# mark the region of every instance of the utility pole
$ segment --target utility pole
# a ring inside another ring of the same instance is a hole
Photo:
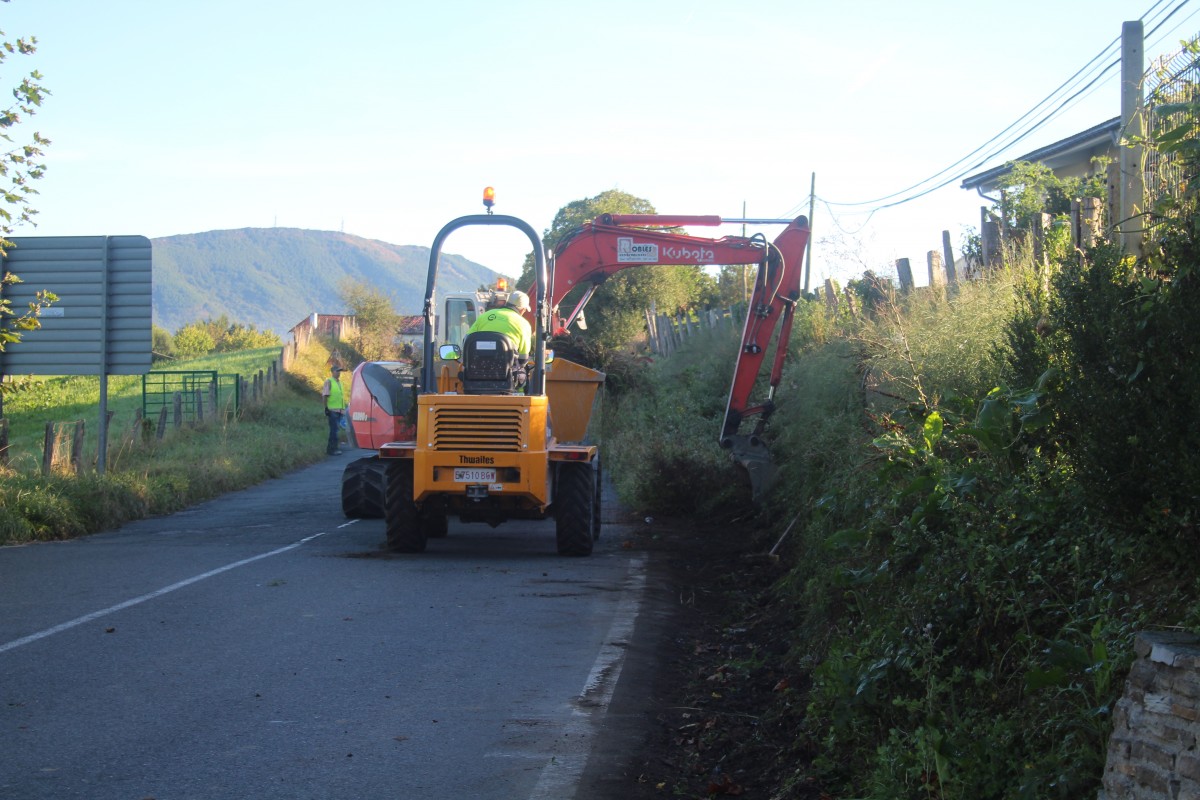
[[[741,272],[743,296],[743,303],[748,304],[749,296],[747,278],[747,271],[748,265],[742,265]],[[746,202],[744,199],[743,204],[743,212],[742,216],[743,220],[747,218],[747,213]],[[746,228],[746,223],[743,222],[742,238],[745,238],[747,233]]]
[[[808,219],[810,231],[808,240],[806,244],[806,261],[804,273],[804,283],[803,290],[806,294],[809,290],[809,282],[811,271],[812,233],[813,219],[815,208],[815,170],[811,178],[809,214]]]
[[[1122,136],[1126,139],[1139,139],[1144,136],[1143,89],[1142,82],[1144,71],[1144,46],[1143,23],[1137,20],[1124,22],[1122,28],[1121,85],[1121,106]],[[1126,254],[1140,256],[1144,222],[1139,215],[1144,211],[1145,197],[1143,166],[1144,148],[1140,144],[1132,147],[1122,147],[1119,154],[1120,184],[1119,219],[1112,221],[1117,225],[1123,250]]]

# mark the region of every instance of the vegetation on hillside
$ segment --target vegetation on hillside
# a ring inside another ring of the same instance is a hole
[[[830,319],[821,303],[801,301],[796,336],[770,430],[782,474],[768,506],[760,515],[759,547],[765,551],[794,522],[781,550],[784,573],[755,607],[741,610],[729,626],[770,625],[769,645],[731,653],[718,673],[729,678],[704,713],[715,719],[751,691],[749,675],[786,674],[742,740],[708,749],[699,730],[691,770],[706,777],[759,748],[757,763],[781,765],[760,779],[764,797],[810,797],[814,781],[833,795],[864,798],[1057,798],[1094,796],[1099,787],[1110,723],[1137,631],[1164,627],[1200,631],[1200,565],[1194,557],[1198,514],[1200,386],[1193,366],[1200,338],[1200,235],[1196,197],[1187,195],[1157,209],[1149,253],[1136,262],[1107,245],[1080,254],[1052,231],[1045,263],[1018,239],[1006,255],[1006,266],[941,297],[930,291],[899,297],[884,280],[859,283],[864,314]],[[607,398],[604,455],[626,501],[642,513],[689,513],[708,521],[744,517],[747,509],[733,488],[741,479],[716,446],[716,410],[732,357],[723,339],[656,364],[638,390]],[[1013,210],[1058,187],[1045,174],[1019,170]],[[676,794],[700,794],[703,779],[674,776]],[[1200,163],[1179,148],[1188,175]]]
[[[225,353],[281,346],[281,338],[273,332],[259,330],[256,325],[230,321],[226,314],[219,317],[190,322],[182,326],[173,334],[158,326],[152,326],[152,348],[154,361],[159,362],[174,359],[189,359],[213,353]]]
[[[225,315],[238,320],[251,320],[261,328],[283,335],[311,314],[344,314],[347,310],[338,294],[342,281],[349,280],[374,287],[392,298],[399,313],[417,314],[421,312],[429,257],[429,245],[395,245],[338,232],[277,228],[250,228],[154,238],[154,303],[155,322],[172,331],[201,318],[218,318]],[[448,291],[467,291],[494,281],[496,267],[483,266],[451,253],[442,254],[438,288]],[[458,214],[447,209],[447,222]]]

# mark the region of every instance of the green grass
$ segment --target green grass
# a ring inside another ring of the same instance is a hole
[[[70,376],[66,377],[34,377],[17,379],[23,390],[4,398],[4,415],[9,421],[10,467],[18,471],[37,469],[41,462],[46,423],[72,423],[82,419],[87,433],[85,449],[94,465],[98,446],[100,378],[95,376]],[[155,366],[155,370],[215,370],[223,375],[244,375],[248,380],[258,371],[267,369],[271,362],[279,356],[280,348],[272,347],[234,353],[216,354],[193,359],[162,363]],[[110,449],[120,446],[120,439],[131,432],[137,412],[142,406],[142,376],[109,376],[107,407],[112,416],[109,434]]]
[[[96,474],[95,426],[98,421],[99,379],[72,377],[37,380],[5,401],[5,415],[10,419],[12,456],[8,468],[0,470],[0,544],[67,538],[110,528],[132,519],[170,512],[229,491],[243,488],[323,458],[327,430],[316,394],[325,375],[329,349],[314,342],[258,404],[244,403],[240,415],[210,418],[203,424],[169,429],[161,441],[149,429],[132,427],[135,410],[141,407],[141,378],[122,377],[109,379],[109,410],[115,412],[109,435],[107,472]],[[60,471],[46,477],[40,474],[42,436],[47,421],[63,422],[83,418],[90,428],[85,473],[79,476]],[[278,347],[191,360],[171,365],[175,369],[215,369],[222,373],[240,372],[247,375],[266,368],[279,353]]]

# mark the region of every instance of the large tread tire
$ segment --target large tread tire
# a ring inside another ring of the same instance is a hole
[[[421,524],[427,538],[445,538],[448,534],[448,525],[449,521],[446,513],[433,513],[427,516],[422,515]]]
[[[592,537],[593,541],[598,541],[601,535],[602,519],[602,510],[603,478],[599,456],[597,456],[593,463],[594,489],[594,509],[592,529]]]
[[[342,481],[342,507],[346,518],[376,519],[384,517],[384,505],[386,500],[387,464],[375,456],[355,460],[349,463],[344,470]]]
[[[574,557],[588,556],[592,553],[595,509],[595,480],[592,467],[589,463],[569,462],[559,465],[555,500],[556,542],[559,555]]]
[[[425,551],[427,536],[421,521],[420,514],[413,500],[413,465],[410,460],[400,459],[389,462],[387,473],[387,489],[385,507],[386,535],[386,548],[392,552],[407,553],[417,553]]]

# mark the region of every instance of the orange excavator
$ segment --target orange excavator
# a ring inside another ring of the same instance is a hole
[[[353,463],[343,476],[343,508],[348,516],[384,516],[387,548],[401,552],[422,552],[430,539],[446,535],[449,518],[495,525],[512,519],[555,519],[557,552],[570,556],[589,556],[600,533],[600,457],[587,435],[596,390],[605,378],[602,373],[554,356],[547,343],[576,323],[598,286],[616,272],[639,265],[758,265],[719,440],[747,470],[756,497],[768,488],[773,468],[760,434],[773,411],[800,289],[809,228],[805,217],[789,220],[733,220],[712,216],[604,215],[567,233],[548,257],[534,228],[518,218],[491,213],[490,194],[484,193],[488,213],[461,217],[441,228],[431,249],[425,298],[422,370],[415,388],[415,415],[398,394],[400,384],[369,380],[373,365],[360,365],[354,375],[349,406],[351,426],[359,445],[378,450],[376,455]],[[474,333],[460,343],[438,342],[436,283],[442,244],[455,231],[468,226],[507,226],[528,236],[534,255],[533,303],[529,313],[535,341],[526,362],[513,352],[502,336]],[[762,235],[703,238],[679,232],[678,227],[781,223],[786,228],[770,243]],[[774,351],[764,399],[751,399],[772,344]],[[570,294],[574,304],[569,310],[559,306]]]
[[[791,220],[725,219],[715,216],[605,215],[568,233],[559,244],[551,273],[550,302],[553,328],[558,331],[569,329],[600,284],[612,274],[632,266],[657,265],[755,265],[759,267],[749,306],[719,441],[749,472],[756,495],[765,490],[770,482],[770,458],[759,436],[774,408],[774,395],[779,383],[790,336],[794,307],[800,296],[805,251],[810,233],[806,217]],[[667,230],[685,226],[716,226],[729,223],[783,224],[787,226],[771,244],[762,237],[729,236],[718,239],[702,238]],[[767,396],[757,404],[750,399],[777,328],[778,337],[768,381]],[[558,303],[576,287],[586,287],[572,309],[563,314]],[[743,421],[756,420],[750,433],[742,432]]]

